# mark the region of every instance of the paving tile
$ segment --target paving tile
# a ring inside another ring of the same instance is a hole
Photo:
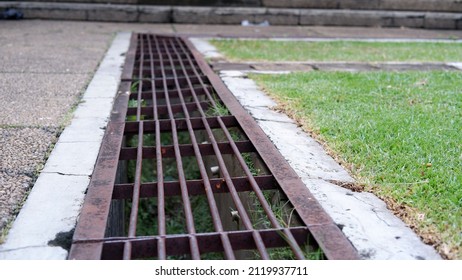
[[[62,124],[65,116],[70,110],[84,89],[89,78],[88,74],[77,74],[73,75],[61,74],[0,73],[0,80],[3,84],[0,88],[0,125],[21,126],[52,126],[56,127]]]
[[[75,118],[71,123],[61,134],[59,140],[61,143],[84,142],[90,142],[99,141],[103,138],[105,130],[107,123],[108,122],[101,118]]]
[[[66,143],[58,142],[50,156],[42,172],[47,173],[54,173],[76,175],[85,175],[89,176],[92,174],[94,165],[100,148],[100,143],[96,142],[88,142]]]
[[[38,167],[44,160],[47,152],[52,142],[56,139],[55,135],[55,131],[37,128],[0,128],[0,171],[11,174],[25,174],[31,176],[36,172]]]

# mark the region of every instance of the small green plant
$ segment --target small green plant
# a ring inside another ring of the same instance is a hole
[[[141,104],[139,104],[138,100],[136,99],[129,99],[128,103],[128,107],[131,108],[135,107],[135,109],[139,105],[141,105],[141,107],[146,106],[146,102],[143,98],[141,101]],[[137,92],[139,88],[140,81],[138,80],[131,84],[130,91],[131,94],[137,93]],[[135,121],[137,120],[137,116],[135,115],[127,115],[126,120],[129,121]],[[140,119],[143,120],[144,118],[144,116],[140,116]]]
[[[133,93],[137,92],[139,87],[140,81],[138,80],[134,82],[133,82],[130,87],[130,92]]]
[[[14,221],[10,221],[1,229],[0,234],[0,245],[4,243],[5,242],[8,235],[10,229],[11,229],[13,222]]]
[[[320,248],[318,248],[314,250],[305,250],[306,254],[305,253],[305,258],[308,260],[324,260],[325,258],[325,256],[323,252]]]
[[[220,100],[216,95],[212,95],[213,99],[214,102],[210,104],[210,106],[205,113],[207,117],[208,116],[210,117],[215,116],[225,116],[230,114],[229,110],[227,108]]]
[[[142,198],[139,204],[137,226],[137,236],[144,236],[157,235],[158,233],[157,208],[157,198]],[[164,207],[167,234],[183,234],[187,232],[186,225],[186,219],[182,212],[183,206],[183,202],[180,196],[169,196],[164,199],[165,209]],[[208,203],[205,196],[191,196],[190,201],[193,212],[194,223],[196,231],[201,233],[213,231],[213,225],[211,217],[208,211]],[[131,203],[127,203],[125,207],[126,214],[129,215],[132,206]],[[128,228],[128,223],[125,227]]]
[[[289,201],[282,201],[277,190],[269,190],[267,191],[263,191],[264,198],[271,208],[272,213],[274,214],[280,226],[286,228],[290,227],[292,223],[293,213],[295,210]],[[266,213],[263,208],[262,204],[254,192],[249,192],[248,196],[249,198],[249,203],[248,207],[254,227],[260,229],[267,229],[272,228],[272,225],[268,218]],[[278,260],[290,260],[296,258],[290,247],[282,247],[280,248],[273,248],[268,250],[271,259]],[[243,153],[242,156],[246,164],[253,176],[258,176],[262,170],[256,168],[254,159],[251,153]],[[307,245],[301,246],[306,259],[321,259],[323,255],[322,250],[318,249],[315,250]],[[287,242],[287,238],[283,232],[279,232],[280,236]],[[259,255],[257,251],[254,251],[254,257],[258,259]]]
[[[137,107],[138,105],[138,101],[135,99],[130,99],[128,103],[128,107]]]
[[[256,167],[254,162],[252,158],[252,154],[250,153],[245,153],[241,154],[246,164],[250,171],[253,176],[257,176],[259,175],[261,170],[257,168]]]
[[[130,87],[130,91],[131,95],[135,94],[139,94],[138,93],[140,82],[138,79],[137,81],[133,82]],[[138,100],[136,99],[130,99],[128,103],[128,107],[137,107],[138,105]],[[140,100],[142,101],[141,106],[146,106],[146,103],[144,99]]]
[[[292,248],[285,247],[283,248],[272,248],[268,250],[269,255],[272,260],[295,260],[295,256],[291,249]],[[307,260],[324,260],[325,258],[324,254],[320,248],[314,249],[306,244],[302,246],[301,247],[304,257]]]
[[[139,204],[137,226],[137,236],[158,235],[157,206],[157,198],[141,198]],[[179,234],[187,232],[186,225],[186,219],[183,213],[183,202],[181,196],[170,196],[164,198],[164,207],[167,234]],[[208,202],[206,196],[190,196],[189,198],[191,205],[196,232],[208,232],[213,231],[213,224],[211,216],[209,212]],[[141,180],[143,183],[150,182],[157,182],[156,163],[156,159],[144,159],[142,165],[142,176]],[[194,157],[182,157],[184,172],[186,180],[198,179],[200,176],[199,168]],[[163,176],[164,181],[178,181],[178,172],[175,158],[163,158]],[[136,161],[128,161],[127,166],[128,182],[134,182],[134,177],[136,165]],[[160,135],[162,147],[172,145],[173,138],[171,133],[163,133]],[[143,146],[155,146],[155,134],[144,134]],[[180,144],[190,142],[190,137],[188,132],[178,132],[178,140]],[[134,135],[128,140],[126,145],[130,147],[137,147],[138,143],[138,136]],[[127,223],[132,206],[130,202],[125,204],[125,214]],[[218,258],[219,256],[213,253],[205,255],[211,258]],[[178,259],[187,258],[187,256],[176,256],[169,259]]]
[[[205,112],[207,116],[225,116],[230,114],[228,109],[221,103],[220,102],[216,102],[216,106],[212,106]]]

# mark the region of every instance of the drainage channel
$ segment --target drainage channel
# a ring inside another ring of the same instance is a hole
[[[69,259],[314,259],[359,259],[358,253],[312,195],[250,115],[246,112],[193,46],[186,38],[161,36],[150,34],[133,34],[127,55],[119,90],[74,236]]]

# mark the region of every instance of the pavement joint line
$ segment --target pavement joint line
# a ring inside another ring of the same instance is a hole
[[[451,66],[455,65],[462,66],[462,62],[429,62],[425,61],[419,62],[415,62],[411,61],[407,62],[403,61],[386,61],[382,62],[378,61],[370,61],[366,62],[358,61],[255,61],[233,62],[229,62],[219,62],[217,63],[230,64],[239,64],[250,65],[254,64],[263,65],[271,65],[275,64],[280,65],[304,65],[308,66],[325,65],[347,64],[354,65],[363,65],[376,66],[387,65],[394,66],[392,65],[404,66],[408,65],[412,66],[427,65],[433,65],[438,66],[447,65]],[[250,70],[253,71],[267,71],[265,70]],[[248,70],[237,70],[240,71],[250,71]],[[284,72],[283,70],[279,72]]]
[[[294,71],[289,71],[271,70],[244,70],[241,72],[246,73],[264,74],[289,74],[293,72]]]
[[[285,121],[273,120],[269,119],[259,118],[254,117],[254,119],[258,121],[269,122],[285,123],[292,123],[294,122]],[[248,108],[247,106],[246,109]]]
[[[0,253],[4,253],[9,252],[21,250],[32,248],[40,248],[47,247],[42,245],[38,245],[36,246],[27,246],[11,249],[0,250]],[[0,255],[0,259],[2,259],[1,257]]]
[[[335,38],[313,37],[308,38],[292,37],[294,38],[286,37],[274,37],[262,38],[240,37],[234,37],[232,38],[207,36],[205,37],[193,37],[194,42],[200,41],[201,39],[206,41],[215,40],[244,40],[242,41],[251,40],[267,40],[272,41],[305,42],[335,42],[339,41],[358,42],[382,42],[386,43],[389,42],[393,43],[394,42],[411,43],[415,42],[430,43],[462,43],[461,39],[418,39],[410,38],[408,39],[396,38],[339,38],[341,37]],[[203,52],[206,54],[214,51],[211,49],[207,49]]]
[[[70,125],[66,127],[57,142],[18,216],[14,222],[4,243],[0,245],[0,259],[66,259],[68,252],[60,247],[49,245],[49,242],[54,240],[57,234],[71,231],[75,226],[98,154],[104,132],[101,128],[106,126],[110,116],[113,101],[117,93],[123,65],[125,60],[125,54],[128,50],[131,33],[127,32],[118,32],[81,99],[86,102],[80,102]],[[77,135],[84,135],[85,140],[72,142],[72,137]],[[88,129],[90,124],[94,124],[93,128]],[[102,94],[104,98],[97,97]]]
[[[73,174],[69,173],[55,172],[42,172],[40,173],[47,174],[54,174],[64,176],[70,176],[85,177],[85,176],[88,177],[92,177],[86,174]]]
[[[432,65],[442,67],[450,67],[462,71],[462,62],[391,62],[387,61],[383,62],[359,62],[337,61],[329,61],[325,62],[319,61],[274,61],[270,62],[250,61],[246,61],[244,62],[238,62],[238,64],[247,65],[257,64],[268,65],[304,65],[313,67],[313,70],[318,70],[319,66],[325,66],[341,64],[354,64],[364,66],[378,67],[385,66],[404,66],[408,65],[412,66],[427,65]],[[324,42],[341,41],[364,42],[401,42],[405,43],[409,42],[436,43],[462,43],[462,40],[438,39],[371,39],[366,38],[362,39],[354,38],[272,38],[255,38],[242,37],[238,38],[232,38],[239,40],[259,40],[282,41],[305,42]],[[229,40],[229,38],[215,37],[193,37],[189,39],[197,48],[201,50],[202,54],[209,59],[215,60],[220,59],[224,59],[224,55],[219,52],[209,41],[212,40]],[[269,74],[288,74],[294,71],[289,70],[239,70],[244,73]],[[227,61],[222,63],[228,63]]]
[[[419,237],[402,221],[388,210],[384,202],[371,193],[363,192],[353,192],[330,182],[330,180],[345,182],[354,182],[353,178],[333,159],[327,154],[321,145],[304,132],[294,123],[277,123],[273,120],[269,121],[258,120],[258,123],[305,184],[336,224],[342,225],[342,231],[358,251],[362,258],[379,260],[388,259],[441,259],[441,257],[432,246],[424,244]],[[254,94],[258,95],[259,102],[270,104],[272,103],[261,99],[271,99],[257,88],[255,83],[247,78],[245,73],[237,71],[221,71],[220,76],[229,89],[249,113],[253,116],[256,108],[244,105],[249,103],[244,99],[251,99]],[[271,110],[274,106],[266,105],[267,114],[284,114]],[[258,106],[258,110],[262,110],[262,106]]]
[[[423,62],[421,63],[392,63],[388,64],[376,63],[364,63],[360,62],[346,63],[338,62],[340,63],[313,63],[311,64],[294,62],[293,64],[289,63],[285,63],[286,70],[238,70],[239,66],[233,69],[246,73],[263,74],[289,74],[295,72],[324,71],[346,71],[357,72],[361,71],[365,72],[378,71],[408,71],[417,70],[416,67],[427,67],[429,68],[419,69],[421,71],[431,71],[435,70],[458,71],[462,71],[462,63],[458,66],[453,63],[444,63],[432,64]],[[267,63],[257,63],[240,63],[237,65],[243,65],[256,67],[261,66],[268,68],[272,68],[281,69],[281,62]],[[231,67],[226,67],[227,63],[212,64],[216,71],[228,71],[220,68],[224,66],[227,69],[231,69],[238,64],[230,63]],[[307,67],[303,69],[297,68],[301,65]]]

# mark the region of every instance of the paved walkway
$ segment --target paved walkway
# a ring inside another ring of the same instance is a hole
[[[74,109],[117,32],[122,31],[150,32],[168,34],[188,34],[198,36],[284,37],[341,38],[408,38],[431,39],[462,39],[462,31],[358,28],[320,27],[260,27],[148,24],[106,23],[59,21],[22,20],[24,21],[0,21],[0,86],[0,230],[6,231],[17,213],[40,172],[62,129],[69,124]]]

